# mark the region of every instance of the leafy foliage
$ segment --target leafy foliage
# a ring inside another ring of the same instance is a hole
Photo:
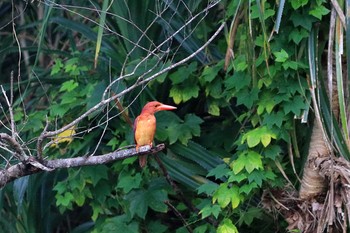
[[[157,130],[154,143],[165,142],[168,149],[158,155],[176,186],[169,184],[159,165],[152,157],[144,171],[138,168],[136,158],[130,158],[113,164],[67,170],[48,175],[40,174],[9,186],[0,192],[2,210],[0,224],[9,232],[51,232],[55,231],[78,232],[185,232],[188,226],[195,232],[276,232],[273,218],[265,214],[258,204],[263,188],[283,185],[284,179],[277,164],[281,164],[286,174],[293,174],[287,156],[292,141],[291,134],[298,125],[297,119],[307,110],[309,103],[307,75],[306,41],[315,22],[320,22],[329,12],[327,4],[323,1],[299,0],[285,3],[279,32],[274,34],[277,2],[255,1],[224,1],[204,12],[209,17],[193,18],[206,7],[207,1],[105,1],[95,3],[82,2],[70,9],[55,3],[17,5],[23,12],[23,18],[16,29],[18,35],[38,35],[38,39],[21,37],[21,47],[24,58],[20,61],[21,67],[15,87],[14,117],[23,142],[28,142],[28,150],[36,153],[36,144],[31,142],[38,137],[44,128],[46,119],[51,122],[49,130],[61,127],[94,106],[107,95],[121,92],[127,88],[192,54],[214,33],[218,23],[224,20],[232,23],[235,33],[222,34],[206,50],[196,54],[190,62],[164,73],[154,81],[135,88],[118,100],[124,108],[125,117],[113,103],[90,115],[73,128],[52,139],[51,146],[45,148],[45,155],[52,157],[71,157],[107,153],[133,143],[133,133],[125,118],[135,118],[147,101],[155,99],[165,103],[174,103],[179,107],[176,112],[157,112]],[[6,91],[10,89],[9,79],[11,71],[17,71],[18,46],[12,38],[12,24],[1,27],[5,32],[0,44],[0,78]],[[11,22],[11,1],[4,1],[1,6],[4,22]],[[226,48],[230,45],[234,46],[227,50],[229,54],[228,67],[224,70]],[[6,117],[1,115],[0,122],[7,122]],[[1,106],[6,106],[4,100],[0,98]],[[111,81],[120,80],[109,87]],[[46,224],[38,223],[41,218]],[[82,218],[76,217],[83,212]],[[33,194],[42,193],[40,197]]]

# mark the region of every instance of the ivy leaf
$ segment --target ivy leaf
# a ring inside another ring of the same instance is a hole
[[[52,76],[60,72],[64,65],[63,64],[61,59],[55,59],[54,64],[52,67],[50,75]]]
[[[254,183],[245,184],[240,187],[240,193],[251,194],[252,190],[258,187],[257,183],[254,182]]]
[[[248,181],[251,183],[254,182],[260,187],[261,187],[263,179],[265,179],[265,177],[263,172],[259,170],[255,170],[251,172],[248,177]]]
[[[276,145],[272,145],[268,147],[264,150],[264,153],[263,153],[266,158],[271,158],[269,159],[275,160],[282,152],[282,148],[281,150],[280,146]]]
[[[231,190],[231,205],[232,209],[234,209],[238,207],[240,202],[239,189],[237,186],[232,186],[230,190]]]
[[[271,140],[271,138],[276,139],[277,137],[276,133],[273,132],[273,130],[265,126],[263,126],[249,131],[245,134],[244,134],[242,138],[242,142],[243,144],[246,140],[249,148],[250,147],[251,148],[257,146],[260,142],[262,143],[264,147],[266,147],[270,144]]]
[[[242,72],[235,72],[235,74],[231,77],[225,80],[224,83],[227,90],[229,90],[233,89],[237,91],[239,91],[244,88],[249,86],[249,85],[251,81],[251,77]]]
[[[300,28],[300,31],[298,28],[294,28],[290,34],[289,35],[289,41],[292,40],[293,40],[294,43],[298,45],[301,41],[303,39],[308,37],[309,35],[308,31],[303,28]]]
[[[205,183],[198,187],[197,190],[198,194],[204,193],[209,196],[213,195],[213,193],[217,190],[219,185],[213,182],[209,182]]]
[[[202,220],[203,219],[211,215],[212,215],[216,218],[218,218],[219,214],[220,214],[221,210],[220,206],[216,204],[212,205],[208,204],[210,205],[207,205],[203,208],[200,210],[199,214],[203,215],[202,216]]]
[[[294,10],[295,10],[307,4],[309,0],[294,0],[290,2],[292,3],[291,4]]]
[[[326,6],[320,5],[318,6],[317,6],[312,10],[308,13],[311,15],[319,19],[320,21],[322,18],[322,16],[326,15],[331,11],[329,10],[325,7]]]
[[[289,57],[288,53],[283,49],[282,48],[280,52],[276,52],[272,53],[274,54],[276,58],[275,61],[278,62],[282,62],[282,63],[286,61]]]
[[[270,114],[265,114],[264,113],[263,124],[269,126],[267,127],[271,128],[275,125],[279,128],[281,127],[284,119],[285,115],[282,111],[277,111],[279,112],[273,112]]]
[[[106,165],[98,165],[96,166],[89,166],[82,168],[85,175],[91,179],[93,186],[97,186],[96,185],[100,180],[105,179],[103,180],[108,180],[108,173],[107,175],[108,169]]]
[[[221,164],[210,170],[208,174],[207,173],[207,177],[214,176],[215,176],[215,179],[218,179],[223,177],[227,175],[230,171],[230,170],[224,162],[223,164]]]
[[[193,62],[186,66],[181,66],[181,67],[177,69],[177,71],[169,75],[169,77],[172,81],[173,84],[179,84],[181,83],[188,78],[191,74],[197,70],[197,63],[195,62]]]
[[[59,206],[61,205],[65,207],[68,207],[74,199],[74,198],[73,194],[69,192],[65,192],[64,195],[56,195],[56,205]]]
[[[242,104],[246,106],[246,107],[250,109],[253,105],[256,100],[258,100],[259,89],[257,88],[255,88],[251,89],[253,90],[243,89],[236,94],[237,100],[237,105],[241,105]]]
[[[317,21],[318,20],[314,17],[310,15],[303,14],[299,14],[297,11],[293,11],[291,17],[291,19],[293,23],[294,27],[302,26],[304,28],[309,31],[311,30],[312,26],[313,23]]]
[[[231,190],[227,187],[227,183],[222,183],[216,191],[213,196],[213,198],[212,200],[214,204],[217,201],[221,208],[225,208],[231,201],[231,197],[232,195]]]
[[[204,68],[202,73],[200,77],[202,79],[206,82],[212,82],[215,78],[219,72],[222,68],[223,66],[224,60],[223,60],[219,62],[214,66],[207,66]]]
[[[250,150],[247,151],[245,151],[240,154],[239,155],[237,159],[233,161],[230,165],[235,175],[236,174],[237,174],[245,168],[245,170],[249,173],[256,169],[263,169],[261,155],[258,153],[254,151]]]
[[[160,140],[164,140],[168,137],[170,144],[172,144],[179,140],[182,144],[187,145],[188,141],[194,136],[200,136],[200,125],[203,121],[202,119],[193,114],[187,114],[183,122],[178,116],[171,112],[160,112],[157,117],[157,127],[156,138]]]
[[[68,80],[70,81],[67,81],[62,84],[60,89],[59,90],[60,92],[64,92],[65,91],[69,92],[73,90],[77,87],[78,87],[79,84],[73,80]]]
[[[168,199],[166,191],[162,189],[158,189],[154,190],[153,189],[149,189],[146,194],[145,199],[149,207],[155,211],[165,213],[167,212],[168,208],[166,204],[164,202]]]
[[[174,85],[170,90],[169,96],[172,97],[175,103],[178,104],[182,102],[185,102],[191,99],[191,98],[195,98],[198,97],[199,91],[199,87],[197,86],[199,85],[187,83],[189,84],[187,86],[186,83],[182,85]]]
[[[223,220],[219,226],[217,230],[217,233],[238,233],[238,231],[236,227],[232,222],[231,220],[226,218],[226,219]]]
[[[276,104],[275,100],[273,98],[273,94],[269,92],[266,92],[262,94],[262,95],[259,99],[257,111],[258,115],[261,115],[265,109],[268,112],[266,113],[271,113],[271,112]]]
[[[285,114],[289,114],[287,113],[292,112],[297,116],[300,116],[303,109],[306,109],[307,105],[306,105],[305,101],[302,96],[296,95],[298,96],[294,96],[292,100],[285,102],[284,105],[283,104]]]
[[[135,176],[129,175],[129,174],[125,176],[120,177],[118,183],[117,188],[122,188],[125,193],[129,193],[132,189],[135,189],[140,187],[140,184],[142,180],[141,174],[139,173],[138,172]]]
[[[146,200],[146,196],[145,198],[146,192],[143,190],[138,190],[136,191],[132,191],[124,197],[130,203],[129,207],[129,211],[131,215],[131,217],[134,217],[136,215],[143,219],[145,219],[145,217],[148,211],[148,206]]]

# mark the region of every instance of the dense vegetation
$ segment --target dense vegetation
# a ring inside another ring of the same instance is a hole
[[[0,131],[9,133],[12,129],[8,101],[13,109],[17,140],[34,156],[38,155],[37,140],[48,121],[48,130],[58,129],[70,123],[104,99],[123,93],[117,99],[102,106],[65,131],[45,141],[43,158],[66,158],[104,154],[134,144],[131,122],[139,113],[146,102],[153,100],[178,106],[177,111],[157,113],[156,144],[164,142],[168,148],[157,155],[160,160],[150,159],[146,168],[140,170],[136,156],[109,164],[67,169],[22,177],[7,185],[0,192],[1,217],[0,226],[7,232],[179,232],[275,232],[298,228],[283,220],[286,216],[273,211],[269,199],[278,199],[278,190],[288,189],[297,190],[300,184],[298,180],[307,156],[314,111],[311,105],[315,72],[322,73],[322,54],[326,47],[332,5],[323,0],[275,1],[181,1],[130,0],[126,1],[72,1],[63,4],[53,1],[2,1],[0,5],[1,19],[0,64],[1,96]],[[19,162],[0,142],[1,170]],[[346,137],[347,133],[337,131],[338,137]],[[14,96],[13,101],[6,100],[12,91]],[[335,42],[336,47],[344,43],[340,40]],[[342,152],[348,153],[344,144]]]

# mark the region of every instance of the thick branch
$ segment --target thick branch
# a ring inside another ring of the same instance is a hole
[[[0,188],[4,187],[8,183],[12,181],[21,177],[34,174],[43,171],[53,171],[57,169],[64,168],[87,166],[105,164],[115,161],[139,155],[148,155],[156,153],[164,149],[166,145],[160,144],[155,147],[151,148],[147,146],[140,147],[138,153],[135,148],[115,151],[114,152],[102,155],[81,157],[49,160],[40,162],[36,157],[30,157],[26,163],[20,163],[10,167],[8,169],[0,171]],[[36,166],[36,164],[42,164],[42,166]]]

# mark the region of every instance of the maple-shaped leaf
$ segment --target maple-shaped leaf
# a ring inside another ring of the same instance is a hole
[[[247,151],[244,151],[240,154],[239,155],[237,159],[233,161],[230,165],[234,173],[237,174],[244,168],[249,173],[256,169],[263,169],[261,155],[258,153],[254,151],[250,150],[245,150]]]
[[[303,97],[298,95],[299,96],[294,96],[292,100],[284,103],[284,106],[283,104],[285,114],[287,114],[290,112],[294,113],[296,116],[300,116],[302,110],[307,108],[307,105]]]

